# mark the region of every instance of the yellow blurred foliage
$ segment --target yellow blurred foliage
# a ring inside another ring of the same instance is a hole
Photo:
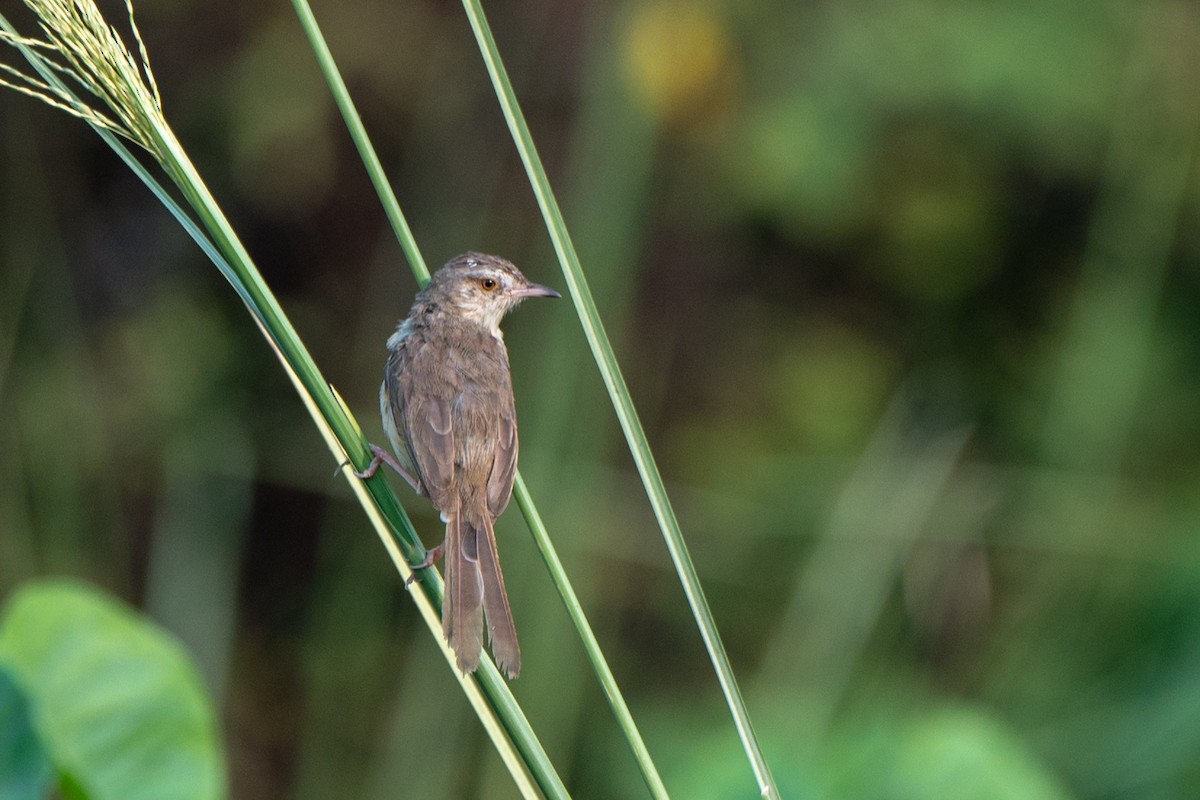
[[[639,104],[656,119],[666,124],[695,122],[699,118],[711,118],[728,108],[735,82],[736,64],[730,40],[722,23],[710,10],[678,2],[660,2],[638,7],[627,22],[622,45],[623,66],[633,94]]]

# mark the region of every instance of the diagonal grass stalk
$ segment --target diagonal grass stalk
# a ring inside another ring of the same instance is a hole
[[[85,119],[169,210],[236,290],[292,380],[335,457],[363,466],[369,460],[365,440],[351,414],[323,377],[248,254],[167,123],[128,0],[127,7],[142,58],[136,63],[114,30],[106,24],[92,0],[26,0],[40,20],[48,40],[39,41],[21,37],[5,17],[0,15],[0,38],[18,49],[40,78],[7,68],[4,75],[20,74],[19,83],[3,78],[3,84]],[[524,797],[567,798],[567,792],[502,677],[488,658],[471,677],[454,669],[454,656],[442,638],[440,621],[441,581],[429,571],[409,590],[448,662]],[[407,564],[423,554],[420,542],[394,494],[382,477],[363,482],[347,475],[351,486],[404,579],[412,573]],[[122,136],[145,148],[182,193],[196,218],[187,212],[116,136]],[[59,76],[65,76],[87,90],[108,107],[111,117],[82,101]]]
[[[384,209],[414,275],[421,287],[430,280],[430,273],[377,154],[369,139],[360,116],[307,0],[293,0],[293,6],[327,83]]]
[[[779,798],[778,790],[750,720],[748,712],[661,477],[598,312],[560,210],[500,56],[480,0],[462,0],[502,110],[542,213],[584,332],[622,428],[708,652],[763,798]]]
[[[572,586],[522,476],[518,472],[514,486],[514,495],[568,613],[582,640],[585,651],[619,725],[632,751],[652,796],[656,798],[668,798],[667,791]],[[294,7],[353,140],[365,165],[418,282],[423,285],[429,278],[428,270],[394,193],[384,174],[381,164],[307,0],[293,0]]]

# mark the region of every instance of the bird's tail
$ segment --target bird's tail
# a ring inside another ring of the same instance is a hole
[[[446,583],[442,617],[444,634],[455,652],[459,670],[469,673],[478,667],[482,642],[483,616],[486,612],[490,645],[497,665],[510,679],[516,677],[520,668],[519,647],[500,568],[491,517],[487,511],[475,512],[458,511],[449,515],[445,550]]]

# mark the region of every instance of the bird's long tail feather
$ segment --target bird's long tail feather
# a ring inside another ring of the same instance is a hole
[[[445,587],[442,612],[443,632],[455,654],[458,668],[465,673],[473,672],[478,666],[482,644],[483,585],[478,560],[475,530],[465,524],[462,513],[455,512],[448,515],[444,555],[445,561]]]
[[[485,614],[490,646],[497,665],[510,679],[516,677],[520,668],[520,651],[500,568],[491,516],[485,511],[473,513],[460,511],[448,515],[445,551],[446,583],[442,614],[444,634],[456,654],[457,665],[465,674],[474,671],[479,664]]]
[[[491,517],[487,512],[478,515],[477,542],[478,565],[483,587],[483,604],[487,622],[489,643],[498,668],[510,679],[516,678],[520,669],[520,650],[500,567]]]

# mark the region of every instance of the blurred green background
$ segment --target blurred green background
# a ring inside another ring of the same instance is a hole
[[[794,798],[1190,798],[1200,796],[1200,189],[1200,6],[1164,0],[552,2],[521,0],[488,11],[668,485],[782,791]],[[33,576],[77,576],[106,588],[169,627],[193,652],[221,713],[234,798],[514,798],[515,791],[294,392],[231,290],[152,197],[84,125],[10,92],[0,92],[0,598]],[[136,0],[168,117],[327,375],[378,442],[376,398],[386,340],[416,288],[339,120],[289,4]],[[522,467],[673,797],[751,798],[754,786],[707,659],[569,304],[527,305],[506,324],[522,431]],[[533,279],[562,287],[561,277],[460,6],[432,0],[316,0],[314,6],[431,267],[468,248],[506,255]],[[500,521],[501,556],[525,656],[516,692],[576,798],[644,797],[643,787],[517,512]],[[435,514],[395,481],[428,544],[442,536]]]

